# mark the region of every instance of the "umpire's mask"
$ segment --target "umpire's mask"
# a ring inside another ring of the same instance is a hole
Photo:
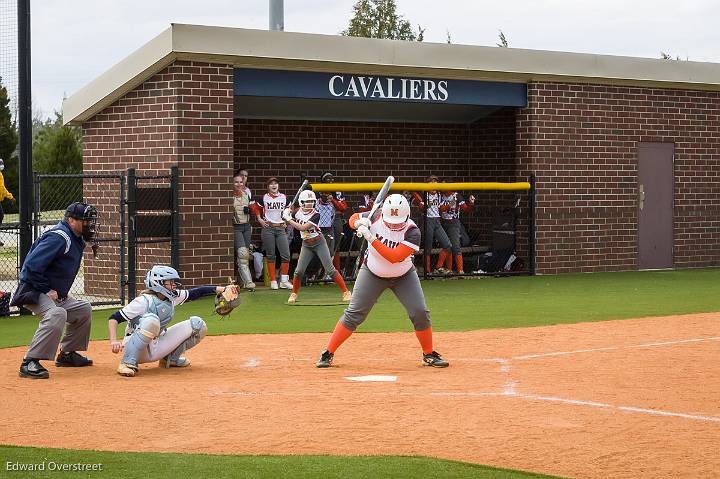
[[[65,218],[72,218],[83,221],[82,236],[85,241],[91,241],[95,238],[97,225],[97,209],[94,207],[85,203],[75,202],[68,206],[65,213]]]

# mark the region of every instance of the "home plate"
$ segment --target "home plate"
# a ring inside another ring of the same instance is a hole
[[[393,382],[397,380],[397,376],[385,375],[366,375],[368,376],[348,377],[344,378],[353,381],[370,382]]]

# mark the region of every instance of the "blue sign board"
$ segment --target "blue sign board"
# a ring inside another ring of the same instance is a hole
[[[385,76],[351,74],[236,68],[234,74],[234,96],[249,96],[347,100],[362,101],[496,106],[527,107],[527,89],[525,84],[400,76],[391,77]]]

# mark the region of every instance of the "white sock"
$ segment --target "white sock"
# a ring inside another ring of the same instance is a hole
[[[281,282],[289,282],[289,275],[281,275]]]

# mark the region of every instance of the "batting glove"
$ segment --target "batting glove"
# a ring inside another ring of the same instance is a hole
[[[372,242],[374,238],[373,237],[367,226],[363,225],[362,225],[357,228],[357,233],[359,237],[364,237],[366,241],[370,243]]]
[[[282,216],[283,220],[288,221],[290,221],[292,218],[292,213],[290,209],[288,208],[287,208],[283,211]]]
[[[359,217],[355,222],[356,229],[357,228],[361,227],[359,226],[364,226],[367,228],[369,228],[371,224],[370,218],[366,217]]]

